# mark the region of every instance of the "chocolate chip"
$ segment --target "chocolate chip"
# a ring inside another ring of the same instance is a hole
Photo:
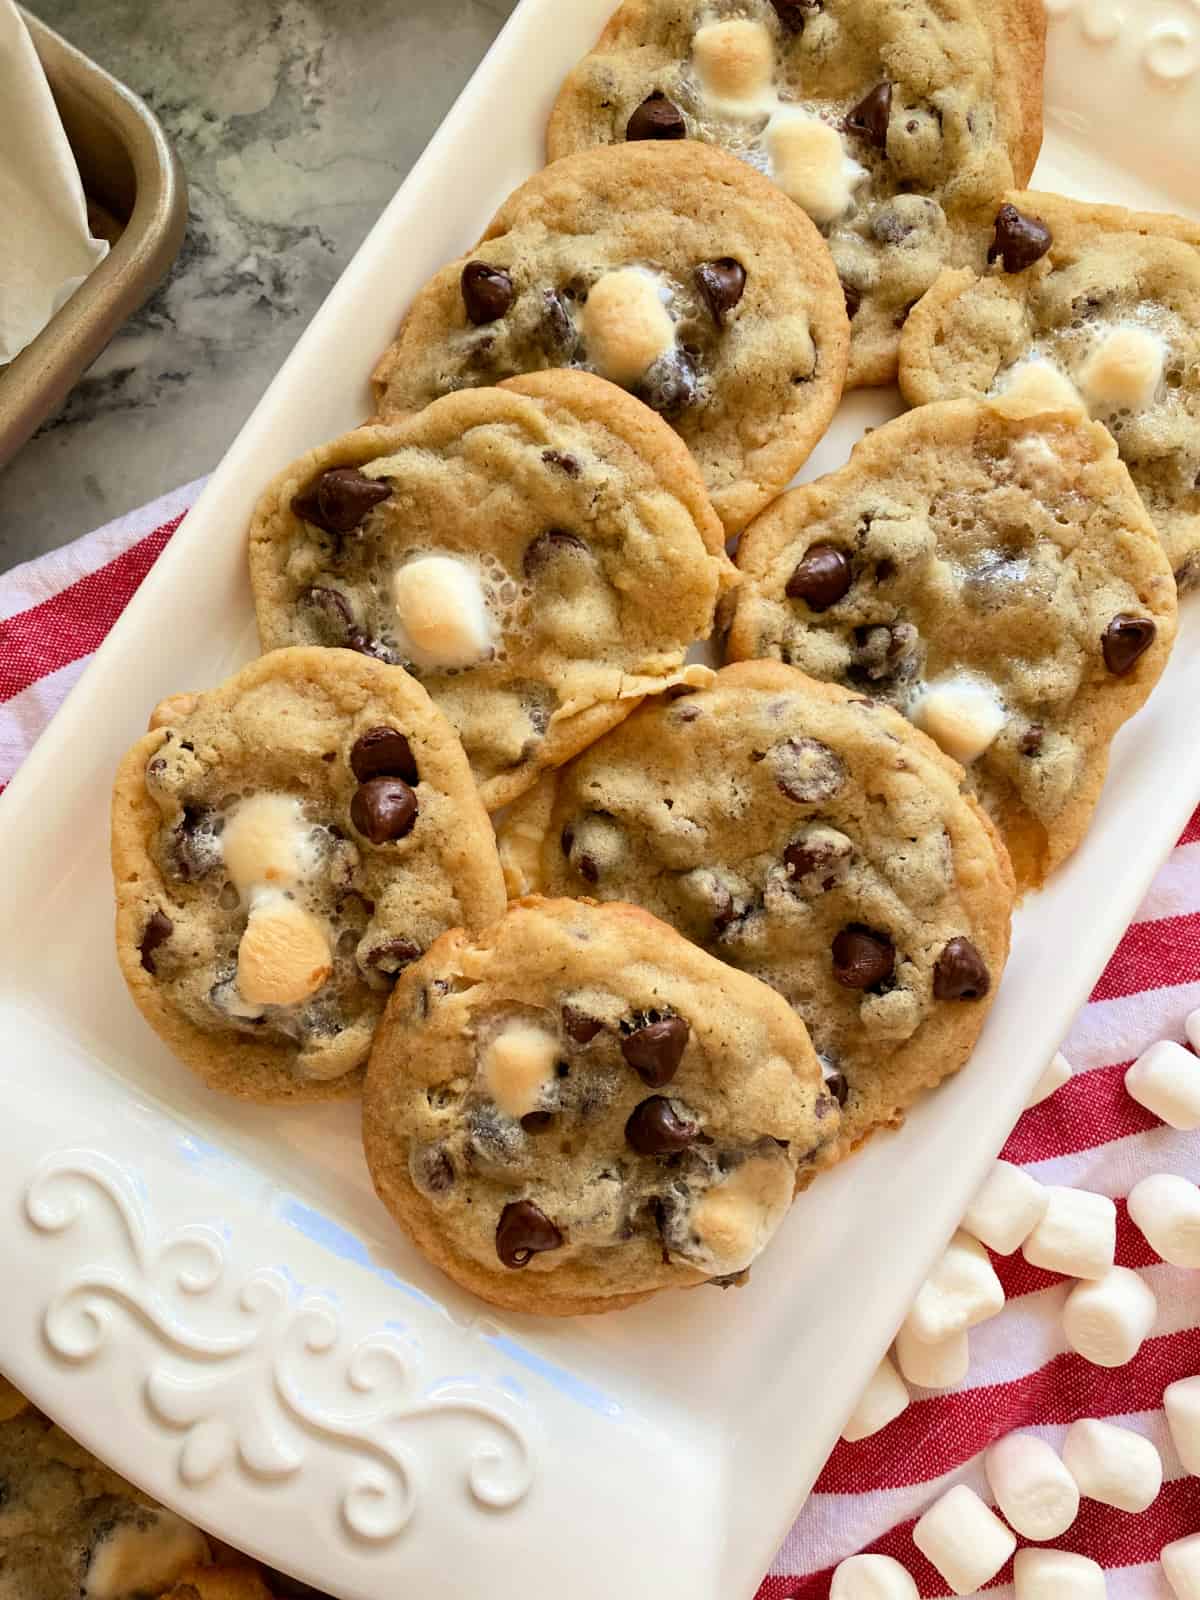
[[[790,32],[797,33],[802,31],[806,22],[820,13],[823,9],[823,0],[770,0],[783,28]]]
[[[362,653],[372,653],[367,636],[355,623],[349,602],[339,591],[328,587],[314,586],[303,597],[303,601],[314,613],[314,630],[318,638],[338,646],[354,649]]]
[[[589,548],[582,539],[570,532],[557,528],[551,528],[536,536],[526,548],[522,563],[524,575],[529,579],[537,575],[554,557],[565,554],[578,553],[587,554]]]
[[[920,640],[915,626],[905,621],[892,624],[872,624],[854,628],[853,636],[855,645],[854,663],[847,673],[852,681],[873,684],[886,680],[904,681],[916,675],[920,661]]]
[[[862,136],[881,150],[885,149],[894,87],[888,80],[874,86],[846,115],[844,125],[845,131]]]
[[[360,786],[352,799],[350,810],[351,821],[356,829],[373,844],[380,845],[403,838],[413,827],[418,811],[417,797],[411,787],[400,778],[376,777]]]
[[[833,830],[824,830],[825,837],[818,831],[790,843],[783,851],[783,861],[791,878],[812,892],[830,890],[848,874],[852,852],[850,841]]]
[[[661,1087],[674,1078],[690,1035],[688,1023],[678,1015],[644,1023],[621,1040],[621,1053],[625,1060],[650,1087]]]
[[[421,1187],[433,1193],[444,1193],[452,1187],[454,1180],[454,1167],[450,1157],[442,1146],[430,1146],[421,1151],[419,1157],[419,1167],[416,1176]]]
[[[1025,215],[1009,202],[1000,207],[995,220],[994,239],[986,255],[989,264],[1000,258],[1005,272],[1014,273],[1024,270],[1033,264],[1047,252],[1052,243],[1052,233],[1041,219]]]
[[[570,315],[561,297],[554,290],[545,290],[543,296],[543,311],[538,330],[538,342],[549,355],[565,359],[570,357],[578,345],[578,335]]]
[[[399,730],[383,725],[370,728],[355,741],[350,754],[350,765],[355,778],[361,783],[378,776],[400,777],[413,786],[419,781],[418,772],[409,741]]]
[[[990,987],[990,977],[987,967],[974,944],[964,937],[956,937],[947,942],[936,961],[933,980],[934,996],[939,1000],[977,999],[987,994]]]
[[[1151,646],[1156,634],[1156,625],[1151,619],[1121,612],[1113,617],[1105,630],[1102,641],[1103,658],[1107,669],[1115,675],[1123,675],[1129,672],[1143,653]]]
[[[847,1101],[849,1092],[849,1084],[844,1072],[836,1071],[825,1077],[824,1088],[834,1099],[840,1107],[844,1107]]]
[[[359,527],[371,509],[389,497],[392,491],[390,483],[368,477],[356,468],[341,467],[327,470],[305,491],[293,498],[291,508],[296,515],[327,532],[339,535],[348,533]]]
[[[873,988],[892,975],[895,962],[894,946],[888,936],[859,924],[851,924],[836,935],[832,943],[833,975],[838,983],[848,988],[864,990]]]
[[[698,399],[698,387],[696,373],[686,352],[678,349],[660,356],[650,367],[634,387],[633,392],[645,404],[668,420],[676,418]]]
[[[578,1044],[586,1045],[602,1031],[604,1023],[569,1005],[563,1005],[561,1012],[562,1026],[569,1039]]]
[[[418,959],[423,953],[420,947],[406,938],[398,937],[373,947],[367,952],[363,963],[368,967],[394,975]]]
[[[221,858],[221,846],[214,825],[217,819],[213,811],[205,806],[185,805],[182,818],[172,832],[174,865],[179,877],[186,881],[193,881],[203,877],[217,865]]]
[[[870,225],[872,237],[881,244],[894,245],[900,244],[914,232],[914,225],[892,210],[885,209],[879,211],[873,217]],[[915,301],[910,303],[904,314],[907,316],[907,311]]]
[[[726,257],[703,263],[695,269],[694,279],[717,326],[722,325],[726,313],[736,307],[743,295],[746,281],[746,271],[734,258]]]
[[[511,307],[514,297],[514,289],[511,277],[507,272],[481,261],[471,261],[465,266],[461,274],[460,285],[465,311],[470,322],[477,326],[489,324],[502,318]]]
[[[573,479],[577,479],[581,472],[581,464],[575,456],[552,449],[547,449],[542,452],[543,462],[560,470]]]
[[[660,91],[655,90],[634,111],[627,124],[625,138],[629,141],[669,139],[680,139],[686,137],[686,125],[682,114],[678,107]]]
[[[853,579],[852,564],[844,551],[827,544],[819,543],[811,546],[792,573],[784,590],[788,598],[803,600],[813,612],[823,612],[842,599],[850,589]]]
[[[139,946],[142,967],[153,976],[156,972],[154,953],[173,933],[173,922],[160,910],[156,910],[147,923]]]
[[[1044,727],[1040,724],[1031,724],[1021,736],[1018,747],[1021,754],[1030,757],[1035,757],[1041,754],[1044,740]]]
[[[536,1111],[525,1114],[520,1118],[521,1126],[527,1133],[536,1134],[546,1131],[552,1124],[554,1120],[553,1113],[546,1111]]]
[[[852,320],[860,309],[862,297],[859,290],[841,280],[847,317]]]
[[[625,1126],[625,1140],[637,1153],[650,1156],[676,1153],[689,1147],[699,1132],[698,1125],[679,1116],[668,1098],[657,1095],[642,1101],[630,1115]]]
[[[506,1267],[519,1268],[526,1266],[534,1254],[555,1250],[564,1243],[563,1234],[538,1206],[527,1199],[507,1204],[502,1211],[496,1231],[495,1242],[498,1257]]]
[[[808,736],[782,741],[770,749],[771,763],[777,787],[789,799],[799,804],[812,804],[830,799],[840,791],[846,780],[846,768],[840,757],[826,745]]]

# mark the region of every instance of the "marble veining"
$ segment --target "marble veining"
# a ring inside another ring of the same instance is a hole
[[[212,468],[511,12],[516,0],[206,0],[32,0],[38,15],[145,97],[163,122],[188,174],[191,214],[184,248],[168,280],[98,359],[63,408],[0,475],[0,570],[50,549]]]

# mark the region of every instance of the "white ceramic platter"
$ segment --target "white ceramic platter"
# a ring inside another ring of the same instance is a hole
[[[0,1364],[35,1401],[131,1479],[225,1539],[347,1600],[412,1597],[732,1600],[751,1595],[901,1315],[1200,793],[1200,616],[1189,615],[1169,670],[1146,710],[1122,732],[1092,833],[1069,867],[1019,914],[1012,960],[973,1062],[908,1121],[804,1195],[744,1291],[672,1293],[625,1313],[566,1324],[492,1314],[422,1263],[398,1236],[371,1192],[350,1107],[283,1113],[212,1097],[159,1046],[128,1001],[111,950],[107,823],[109,774],[160,695],[216,682],[255,651],[243,538],[254,497],[279,466],[367,413],[367,373],[426,275],[470,245],[504,195],[541,162],[541,128],[560,78],[597,35],[611,0],[526,0],[307,332],[186,521],[0,805],[3,970],[0,976]],[[1192,0],[1053,0],[1047,141],[1038,181],[1085,197],[1200,212],[1200,10]],[[861,429],[898,409],[893,395],[853,396],[805,476],[838,466]]]

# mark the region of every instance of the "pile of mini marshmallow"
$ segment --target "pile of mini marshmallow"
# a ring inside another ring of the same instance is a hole
[[[1027,1263],[1077,1280],[1061,1314],[1069,1347],[1093,1364],[1111,1369],[1131,1360],[1153,1328],[1157,1312],[1156,1296],[1135,1271],[1115,1265],[1116,1209],[1112,1199],[1088,1191],[1043,1185],[1018,1167],[997,1160],[925,1284],[842,1434],[851,1443],[880,1431],[909,1406],[906,1380],[925,1389],[947,1390],[963,1382],[969,1367],[968,1330],[999,1313],[1006,1298],[987,1251],[1007,1256],[1020,1249]],[[1164,1468],[1156,1446],[1140,1434],[1102,1420],[1081,1418],[1068,1429],[1060,1455],[1040,1437],[1015,1431],[993,1443],[983,1459],[987,1482],[1004,1521],[965,1483],[944,1492],[913,1526],[913,1541],[956,1595],[969,1595],[994,1578],[1013,1555],[1019,1536],[1040,1543],[1058,1538],[1074,1523],[1082,1495],[1129,1513],[1146,1511],[1160,1492]],[[1161,1260],[1176,1267],[1200,1269],[1200,1188],[1180,1175],[1156,1174],[1139,1181],[1127,1198],[1129,1217]],[[1181,1044],[1162,1040],[1143,1053],[1125,1073],[1125,1088],[1132,1098],[1175,1130],[1200,1130],[1200,1059]],[[1015,1600],[1105,1600],[1104,1569],[1084,1556],[1048,1548],[1022,1548],[1014,1559]],[[889,1556],[866,1554],[843,1561],[834,1573],[829,1600],[917,1600],[918,1587],[903,1566]],[[1200,1476],[1200,1380],[1200,1374],[1168,1385],[1162,1397],[1168,1427],[1185,1471]],[[1200,1532],[1164,1546],[1159,1559],[1177,1600],[1200,1600]],[[1057,1053],[1027,1103],[1040,1104],[1072,1075],[1069,1062]],[[1186,1020],[1188,1041],[1200,1053],[1200,1009]]]

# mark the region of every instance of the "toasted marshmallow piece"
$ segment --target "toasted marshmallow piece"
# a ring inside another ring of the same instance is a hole
[[[974,1491],[961,1482],[944,1493],[916,1523],[913,1529],[913,1541],[957,1595],[970,1595],[993,1578],[1010,1558],[1016,1546],[1016,1538]]]
[[[1079,372],[1079,387],[1093,415],[1106,415],[1119,410],[1141,410],[1153,404],[1162,380],[1167,347],[1161,337],[1141,327],[1118,327],[1109,332],[1092,350]]]
[[[180,692],[165,698],[156,705],[151,714],[147,726],[147,731],[152,731],[169,726],[189,716],[196,708],[199,702],[199,695],[194,693]]]
[[[1041,357],[1031,357],[1014,365],[1007,374],[1002,389],[990,398],[989,404],[1002,415],[1017,418],[1065,411],[1078,412],[1084,409],[1080,395],[1066,374],[1053,363]]]
[[[1200,1532],[1170,1543],[1163,1547],[1160,1558],[1164,1573],[1171,1588],[1178,1600],[1200,1600]]]
[[[834,1571],[828,1600],[918,1600],[919,1592],[913,1579],[900,1563],[889,1557],[876,1554],[865,1554],[851,1557],[839,1564]]]
[[[855,190],[870,174],[848,155],[839,132],[829,124],[797,107],[782,107],[772,114],[764,135],[769,164],[769,173],[778,186],[820,225],[835,222],[851,208]]]
[[[459,668],[473,665],[487,657],[494,639],[494,627],[478,573],[471,564],[450,555],[424,555],[403,563],[392,579],[393,598],[403,636],[404,651],[416,665],[433,668]]]
[[[240,802],[228,817],[220,839],[226,872],[241,894],[247,897],[255,888],[288,886],[304,876],[315,863],[312,831],[298,799],[291,796],[267,792],[253,795]]]
[[[1200,1477],[1200,1376],[1178,1380],[1166,1387],[1163,1397],[1163,1403],[1172,1439],[1185,1472]]]
[[[956,674],[927,685],[911,710],[911,719],[949,755],[964,765],[969,765],[988,749],[1004,726],[1007,719],[1006,711],[993,686],[977,678]]]
[[[582,328],[589,356],[602,376],[624,387],[639,381],[655,361],[675,347],[675,325],[652,274],[632,266],[604,274],[591,288],[582,311]]]
[[[1102,1278],[1113,1266],[1116,1241],[1116,1207],[1111,1199],[1088,1191],[1049,1185],[1047,1210],[1022,1248],[1022,1254],[1030,1264],[1071,1277],[1094,1279]]]
[[[896,1361],[904,1378],[914,1385],[934,1390],[953,1389],[965,1379],[969,1366],[969,1347],[967,1331],[962,1330],[936,1342],[926,1342],[917,1338],[906,1322],[897,1333],[894,1350]]]
[[[997,1314],[1004,1306],[1003,1289],[983,1246],[968,1234],[959,1230],[919,1291],[903,1326],[917,1340],[936,1343],[976,1325]]]
[[[1078,1514],[1080,1496],[1077,1485],[1055,1450],[1036,1435],[1014,1432],[995,1442],[985,1454],[985,1470],[989,1486],[1000,1510],[1015,1531],[1028,1539],[1043,1541],[1057,1537],[1071,1526]]]
[[[1072,1553],[1045,1549],[1021,1549],[1014,1559],[1014,1584],[1015,1600],[1106,1600],[1107,1590],[1103,1569],[1092,1559]]]
[[[82,1600],[120,1600],[128,1595],[158,1593],[171,1586],[187,1567],[208,1562],[212,1558],[208,1542],[200,1531],[168,1510],[157,1510],[116,1525],[99,1543],[88,1564],[80,1591]]]
[[[1181,1176],[1163,1173],[1150,1176],[1140,1181],[1129,1194],[1127,1204],[1129,1215],[1153,1250],[1166,1262],[1175,1266],[1193,1269],[1200,1268],[1200,1187]]]
[[[1062,1448],[1063,1461],[1084,1496],[1123,1511],[1140,1512],[1148,1508],[1158,1495],[1162,1481],[1162,1464],[1158,1451],[1151,1441],[1132,1431],[1098,1419],[1080,1419],[1068,1429]]]
[[[483,1078],[488,1092],[498,1108],[510,1117],[519,1118],[537,1109],[544,1088],[554,1081],[556,1064],[562,1053],[558,1038],[533,1024],[525,1021],[515,1021],[495,1036],[488,1045],[483,1057]]]
[[[718,110],[752,112],[769,104],[772,98],[775,62],[774,46],[767,29],[757,22],[741,18],[711,23],[699,29],[693,38],[692,59],[705,95]]]
[[[772,1236],[791,1204],[795,1183],[786,1163],[753,1157],[742,1162],[724,1181],[706,1191],[692,1209],[691,1227],[710,1270],[719,1276],[741,1271],[750,1265]]]
[[[1045,1187],[1021,1169],[1007,1162],[998,1160],[971,1202],[961,1224],[962,1228],[992,1250],[1007,1256],[1017,1250],[1045,1215],[1049,1202]]]
[[[1095,1365],[1109,1368],[1123,1365],[1132,1359],[1151,1330],[1157,1315],[1157,1301],[1151,1289],[1135,1271],[1115,1265],[1103,1278],[1078,1284],[1069,1294],[1062,1313],[1062,1322],[1068,1345]]]
[[[904,1382],[886,1355],[873,1375],[840,1436],[847,1442],[856,1442],[878,1432],[903,1412],[909,1404],[909,1396]]]
[[[1027,1109],[1040,1104],[1068,1081],[1074,1073],[1071,1064],[1061,1052],[1056,1052],[1052,1059],[1036,1083],[1026,1104]]]
[[[242,999],[253,1005],[287,1006],[302,1002],[316,992],[332,972],[332,956],[326,931],[313,915],[279,892],[266,892],[255,897],[238,950],[236,988]]]
[[[1185,1132],[1200,1128],[1200,1060],[1182,1045],[1170,1040],[1163,1040],[1153,1045],[1140,1056],[1125,1073],[1125,1088],[1132,1098],[1170,1126]]]

